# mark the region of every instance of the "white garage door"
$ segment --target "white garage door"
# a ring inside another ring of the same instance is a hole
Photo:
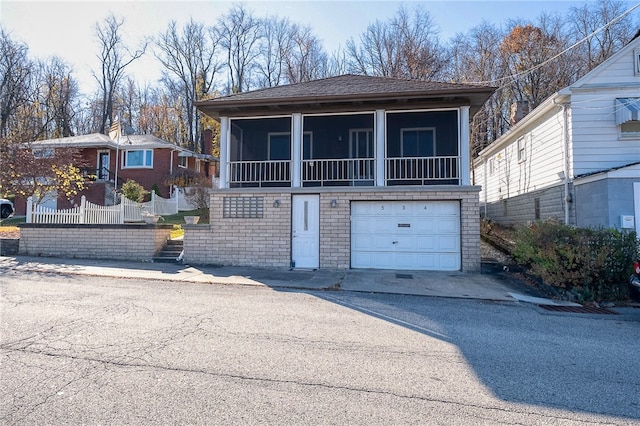
[[[461,266],[460,235],[460,206],[458,201],[394,201],[390,202],[351,202],[351,267],[356,268],[365,268],[411,270],[459,270]]]

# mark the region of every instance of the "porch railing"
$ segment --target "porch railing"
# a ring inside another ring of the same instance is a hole
[[[302,165],[302,183],[317,183],[321,185],[343,184],[348,186],[363,185],[367,184],[373,186],[375,178],[375,158],[365,158],[361,159],[323,159],[303,160]]]
[[[386,185],[414,185],[447,184],[458,185],[461,181],[460,170],[461,158],[457,156],[442,156],[438,157],[409,157],[387,158],[385,162],[386,173],[385,179]],[[303,160],[301,166],[301,178],[303,186],[342,186],[375,185],[376,177],[376,160],[372,158],[360,158],[358,159],[315,159]],[[229,162],[228,167],[228,179],[230,185],[246,184],[253,186],[289,186],[291,182],[291,162],[287,160],[267,161],[245,161]]]
[[[238,161],[229,163],[229,183],[234,184],[242,183],[243,184],[254,184],[260,186],[271,184],[276,184],[289,183],[291,180],[291,164],[290,160],[270,160],[268,161]]]
[[[388,158],[386,161],[386,180],[388,185],[401,184],[414,184],[423,185],[443,183],[444,184],[460,184],[460,157],[455,156],[441,157],[414,157]]]

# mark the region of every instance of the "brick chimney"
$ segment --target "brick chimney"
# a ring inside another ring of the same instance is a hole
[[[510,126],[514,126],[516,124],[530,112],[529,101],[516,101],[511,105],[510,118]]]
[[[210,129],[206,129],[203,131],[202,138],[202,144],[201,151],[203,154],[212,155],[213,132],[211,129]]]

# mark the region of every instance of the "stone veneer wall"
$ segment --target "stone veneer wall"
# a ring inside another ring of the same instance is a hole
[[[155,254],[159,251],[170,237],[172,225],[127,224],[123,225],[74,225],[52,224],[20,224],[19,255],[76,258],[99,259],[111,259],[135,261],[150,261]]]
[[[461,207],[461,236],[462,270],[466,272],[476,272],[480,270],[479,187],[475,186],[450,187],[445,185],[425,188],[391,187],[349,188],[340,190],[320,188],[264,190],[239,189],[219,190],[211,193],[210,225],[195,225],[185,227],[184,246],[186,262],[191,263],[249,266],[290,267],[291,233],[291,195],[318,194],[320,199],[320,269],[350,269],[350,227],[351,201],[385,201],[394,200],[419,201],[458,200]],[[263,197],[263,218],[247,219],[223,219],[223,197]],[[330,207],[333,199],[338,202],[335,208]],[[275,200],[279,200],[279,207],[274,206]]]

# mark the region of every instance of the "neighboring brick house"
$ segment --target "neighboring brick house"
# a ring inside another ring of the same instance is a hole
[[[189,170],[209,178],[215,177],[217,161],[210,153],[198,154],[150,135],[126,135],[121,137],[119,144],[108,136],[100,133],[39,141],[29,143],[29,149],[33,150],[34,155],[54,155],[57,148],[71,148],[77,151],[78,165],[87,177],[86,189],[70,200],[61,195],[52,194],[42,200],[42,204],[52,208],[64,209],[79,203],[80,196],[84,195],[90,202],[101,205],[112,205],[114,201],[114,186],[117,173],[118,189],[128,180],[135,180],[147,190],[157,187],[162,197],[169,198],[172,190],[165,182],[168,177],[181,169]],[[16,214],[26,214],[26,203],[24,199],[16,198]],[[203,147],[211,147],[211,132],[207,130],[208,143],[203,143]],[[120,159],[116,163],[116,155]]]
[[[320,80],[247,92],[196,103],[198,108],[221,123],[219,188],[211,192],[210,225],[187,227],[185,234],[185,262],[301,268],[365,268],[411,270],[451,270],[478,271],[480,267],[480,246],[478,204],[479,187],[470,185],[469,126],[471,117],[493,92],[494,88],[474,85],[427,82],[352,75],[345,75]]]
[[[582,227],[596,227],[634,229],[640,233],[640,38],[638,36],[608,59],[574,83],[553,95],[515,124],[508,132],[481,151],[473,163],[475,183],[483,187],[480,197],[481,213],[493,221],[505,224],[527,224],[535,221],[553,218],[565,223]]]

